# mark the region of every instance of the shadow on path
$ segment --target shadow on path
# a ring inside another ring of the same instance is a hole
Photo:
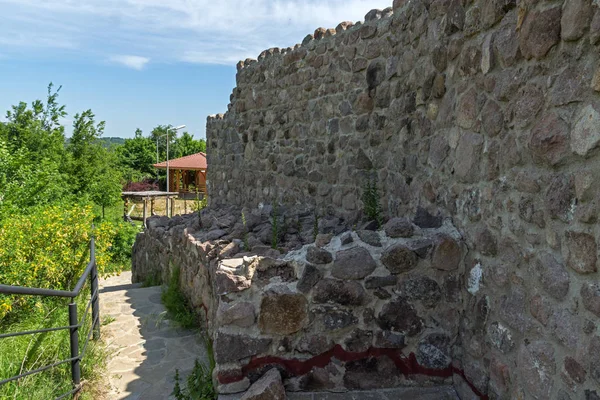
[[[183,381],[193,368],[195,359],[207,364],[207,354],[199,331],[178,328],[167,318],[165,309],[161,302],[161,287],[142,288],[137,284],[131,284],[131,272],[124,272],[121,276],[109,278],[100,282],[101,319],[111,316],[115,320],[102,327],[102,333],[111,353],[108,365],[109,380],[110,384],[109,399],[146,400],[169,399],[174,386],[175,369],[179,369]]]

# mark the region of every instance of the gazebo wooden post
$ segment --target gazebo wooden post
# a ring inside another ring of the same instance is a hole
[[[151,199],[151,202],[150,213],[152,217],[155,213],[154,208],[154,206],[155,200],[153,196]]]

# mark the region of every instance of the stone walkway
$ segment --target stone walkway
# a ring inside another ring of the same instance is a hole
[[[131,284],[131,272],[124,272],[119,276],[100,281],[100,292],[101,318],[104,323],[114,320],[102,327],[102,337],[108,344],[111,355],[108,365],[110,389],[106,399],[149,400],[169,399],[174,386],[175,369],[179,369],[180,373],[184,380],[193,367],[195,359],[207,363],[206,349],[199,332],[176,328],[166,317],[165,309],[161,302],[161,287],[142,288],[139,284]]]

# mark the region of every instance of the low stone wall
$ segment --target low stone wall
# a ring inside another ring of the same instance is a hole
[[[256,211],[243,219],[254,219],[254,230],[240,230],[238,221],[230,214],[205,211],[201,218],[205,229],[200,229],[198,216],[179,217],[175,220],[152,218],[146,231],[140,234],[134,248],[133,267],[134,280],[141,281],[150,276],[160,276],[166,281],[174,266],[181,268],[181,288],[205,321],[213,341],[216,364],[214,378],[220,393],[236,393],[244,390],[272,366],[279,369],[289,391],[363,389],[402,386],[425,386],[452,383],[454,374],[465,374],[452,362],[459,353],[459,331],[464,290],[464,256],[466,252],[461,236],[448,220],[416,219],[420,226],[404,219],[392,219],[379,231],[364,229],[340,232],[330,223],[320,223],[309,245],[301,242],[303,233],[300,225],[296,235],[283,235],[292,240],[280,242],[285,254],[257,243],[250,252],[244,247],[267,220],[273,222],[272,216]],[[373,223],[362,228],[373,228]]]

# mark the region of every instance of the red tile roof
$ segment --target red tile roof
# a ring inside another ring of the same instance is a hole
[[[207,169],[207,162],[205,153],[200,152],[195,154],[190,155],[175,159],[169,160],[169,168],[187,170],[203,170]],[[166,161],[156,164],[152,165],[157,168],[166,169]]]

